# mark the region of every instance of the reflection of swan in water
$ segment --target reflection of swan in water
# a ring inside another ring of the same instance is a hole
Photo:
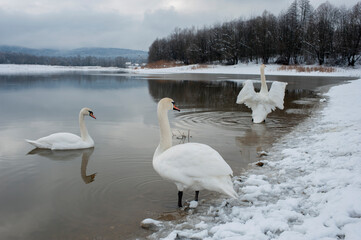
[[[168,110],[180,110],[174,106],[174,101],[169,98],[164,98],[159,101],[157,111],[160,128],[160,142],[153,156],[153,166],[156,172],[162,177],[175,183],[178,190],[178,207],[182,207],[182,202],[183,190],[187,188],[194,190],[196,194],[194,199],[198,201],[199,190],[205,189],[222,193],[227,195],[233,198],[237,198],[237,194],[234,190],[231,178],[232,170],[228,164],[224,160],[219,153],[207,145],[196,143],[189,143],[172,146],[172,136],[168,118]]]
[[[269,92],[266,82],[264,71],[265,66],[263,63],[260,68],[261,72],[261,87],[260,92],[255,93],[253,83],[251,80],[248,80],[243,83],[243,87],[238,96],[236,103],[240,104],[244,103],[248,107],[252,109],[252,119],[254,123],[260,123],[264,121],[269,113],[273,111],[276,107],[282,110],[285,107],[283,106],[284,102],[285,90],[287,83],[283,82],[274,81]]]
[[[247,163],[256,161],[258,156],[260,152],[264,151],[270,147],[274,141],[275,137],[273,135],[272,131],[264,124],[252,124],[249,129],[246,130],[243,135],[235,137],[235,141],[240,150],[242,154],[241,160]]]
[[[36,148],[29,152],[28,155],[35,155],[35,154],[49,159],[57,161],[72,160],[78,158],[82,155],[81,170],[81,176],[83,180],[86,184],[93,182],[95,179],[96,173],[90,174],[91,175],[86,175],[86,171],[89,159],[92,154],[94,150],[94,148],[83,149],[79,150],[55,151],[48,149],[42,149]]]
[[[82,149],[89,148],[94,146],[94,142],[88,133],[87,129],[84,122],[84,116],[87,115],[95,119],[92,110],[88,108],[82,108],[79,113],[79,124],[81,136],[80,137],[74,134],[65,132],[55,133],[45,137],[40,138],[36,140],[25,140],[29,143],[38,148],[48,149],[55,150]]]
[[[81,176],[83,180],[86,184],[93,182],[95,179],[96,173],[90,174],[91,175],[86,175],[86,170],[88,163],[89,157],[92,155],[94,147],[86,150],[92,150],[90,151],[84,151],[82,156],[81,171]]]
[[[262,124],[252,124],[249,129],[247,129],[242,137],[235,137],[239,140],[236,141],[239,142],[246,146],[253,146],[261,144],[265,142],[268,138],[271,133],[268,131],[266,125]]]

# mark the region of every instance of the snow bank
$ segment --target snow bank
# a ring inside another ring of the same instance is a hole
[[[166,222],[164,227],[149,237],[155,239],[230,239],[248,239],[252,240],[281,239],[303,240],[316,239],[338,239],[355,240],[360,239],[361,233],[361,117],[361,79],[343,85],[334,87],[325,95],[329,100],[323,103],[325,108],[316,112],[313,116],[297,127],[289,134],[281,139],[262,160],[266,164],[261,168],[255,168],[234,181],[239,194],[239,200],[218,202],[201,213],[189,215],[183,223]]]
[[[17,74],[21,75],[28,74],[50,74],[68,72],[78,72],[101,71],[108,71],[112,72],[121,70],[124,71],[124,69],[123,69],[112,67],[107,68],[103,67],[91,66],[81,67],[61,66],[39,65],[28,65],[8,64],[0,64],[0,75],[12,75]]]
[[[192,65],[177,67],[157,69],[138,68],[136,69],[109,67],[87,66],[83,67],[73,66],[61,66],[39,65],[28,65],[6,64],[0,64],[0,75],[29,74],[44,74],[68,72],[89,72],[93,71],[100,72],[125,72],[131,74],[161,74],[184,73],[197,73],[220,74],[249,74],[260,75],[260,64],[250,63],[248,64],[241,64],[229,66],[219,65],[210,65],[206,68],[199,67],[199,65]],[[342,76],[361,77],[361,65],[354,68],[344,68],[336,67],[336,72],[329,73],[317,72],[302,73],[294,71],[287,71],[279,70],[280,65],[267,65],[266,70],[266,75],[286,75],[309,76]]]
[[[148,68],[141,69],[141,68],[129,70],[131,73],[144,74],[159,74],[182,73],[189,73],[228,74],[251,74],[260,75],[260,64],[251,63],[247,64],[241,64],[228,66],[220,65],[210,65],[206,68],[199,67],[199,65],[192,65],[176,67],[156,69],[146,69]],[[266,75],[286,75],[309,76],[344,76],[361,77],[361,65],[354,68],[347,68],[335,67],[336,71],[331,73],[323,72],[297,72],[294,70],[291,71],[279,70],[280,65],[266,65]]]

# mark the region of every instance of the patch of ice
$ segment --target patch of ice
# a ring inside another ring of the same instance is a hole
[[[313,104],[313,101],[307,100],[302,100],[304,99],[300,100],[296,100],[292,101],[292,103],[300,105],[309,105]]]
[[[163,226],[163,222],[149,218],[145,219],[140,223],[140,225],[141,227],[145,229],[151,230],[155,230],[162,226]]]
[[[198,201],[194,201],[194,200],[189,203],[189,208],[197,208],[198,204]]]
[[[304,115],[308,114],[308,110],[306,109],[294,109],[288,108],[290,109],[286,109],[285,111],[287,114],[291,114]]]

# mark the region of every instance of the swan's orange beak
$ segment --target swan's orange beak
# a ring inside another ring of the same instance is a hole
[[[90,113],[89,116],[95,119],[97,118],[92,114],[94,113]]]
[[[179,111],[180,113],[180,109],[177,107],[173,105],[173,110]]]

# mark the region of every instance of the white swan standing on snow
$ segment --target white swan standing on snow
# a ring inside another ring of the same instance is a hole
[[[263,63],[260,68],[261,74],[261,90],[257,94],[254,90],[253,82],[250,80],[244,81],[243,87],[238,96],[236,103],[240,104],[244,103],[248,107],[252,109],[252,119],[254,123],[260,123],[264,121],[269,113],[273,111],[276,107],[282,110],[285,107],[283,106],[284,102],[285,90],[287,83],[283,82],[274,81],[269,92],[267,86],[264,72],[265,66]]]
[[[74,134],[70,133],[61,132],[52,134],[48,136],[40,138],[36,140],[25,140],[29,143],[33,145],[38,148],[41,148],[55,150],[59,150],[80,149],[89,148],[94,146],[94,142],[88,133],[87,129],[84,122],[84,115],[88,115],[93,118],[96,119],[94,115],[92,110],[88,108],[82,108],[79,114],[79,123],[81,136],[80,137]]]
[[[178,189],[178,207],[182,207],[182,202],[183,190],[188,188],[195,191],[195,201],[198,201],[198,195],[200,190],[205,189],[222,193],[234,198],[238,197],[233,188],[231,177],[233,173],[231,168],[224,160],[219,153],[207,145],[196,143],[189,143],[172,146],[172,135],[167,113],[170,109],[180,111],[174,104],[173,100],[169,98],[164,98],[159,101],[157,111],[160,128],[160,142],[154,153],[153,160],[153,166],[156,172],[162,177],[167,180],[173,181],[176,185]]]

